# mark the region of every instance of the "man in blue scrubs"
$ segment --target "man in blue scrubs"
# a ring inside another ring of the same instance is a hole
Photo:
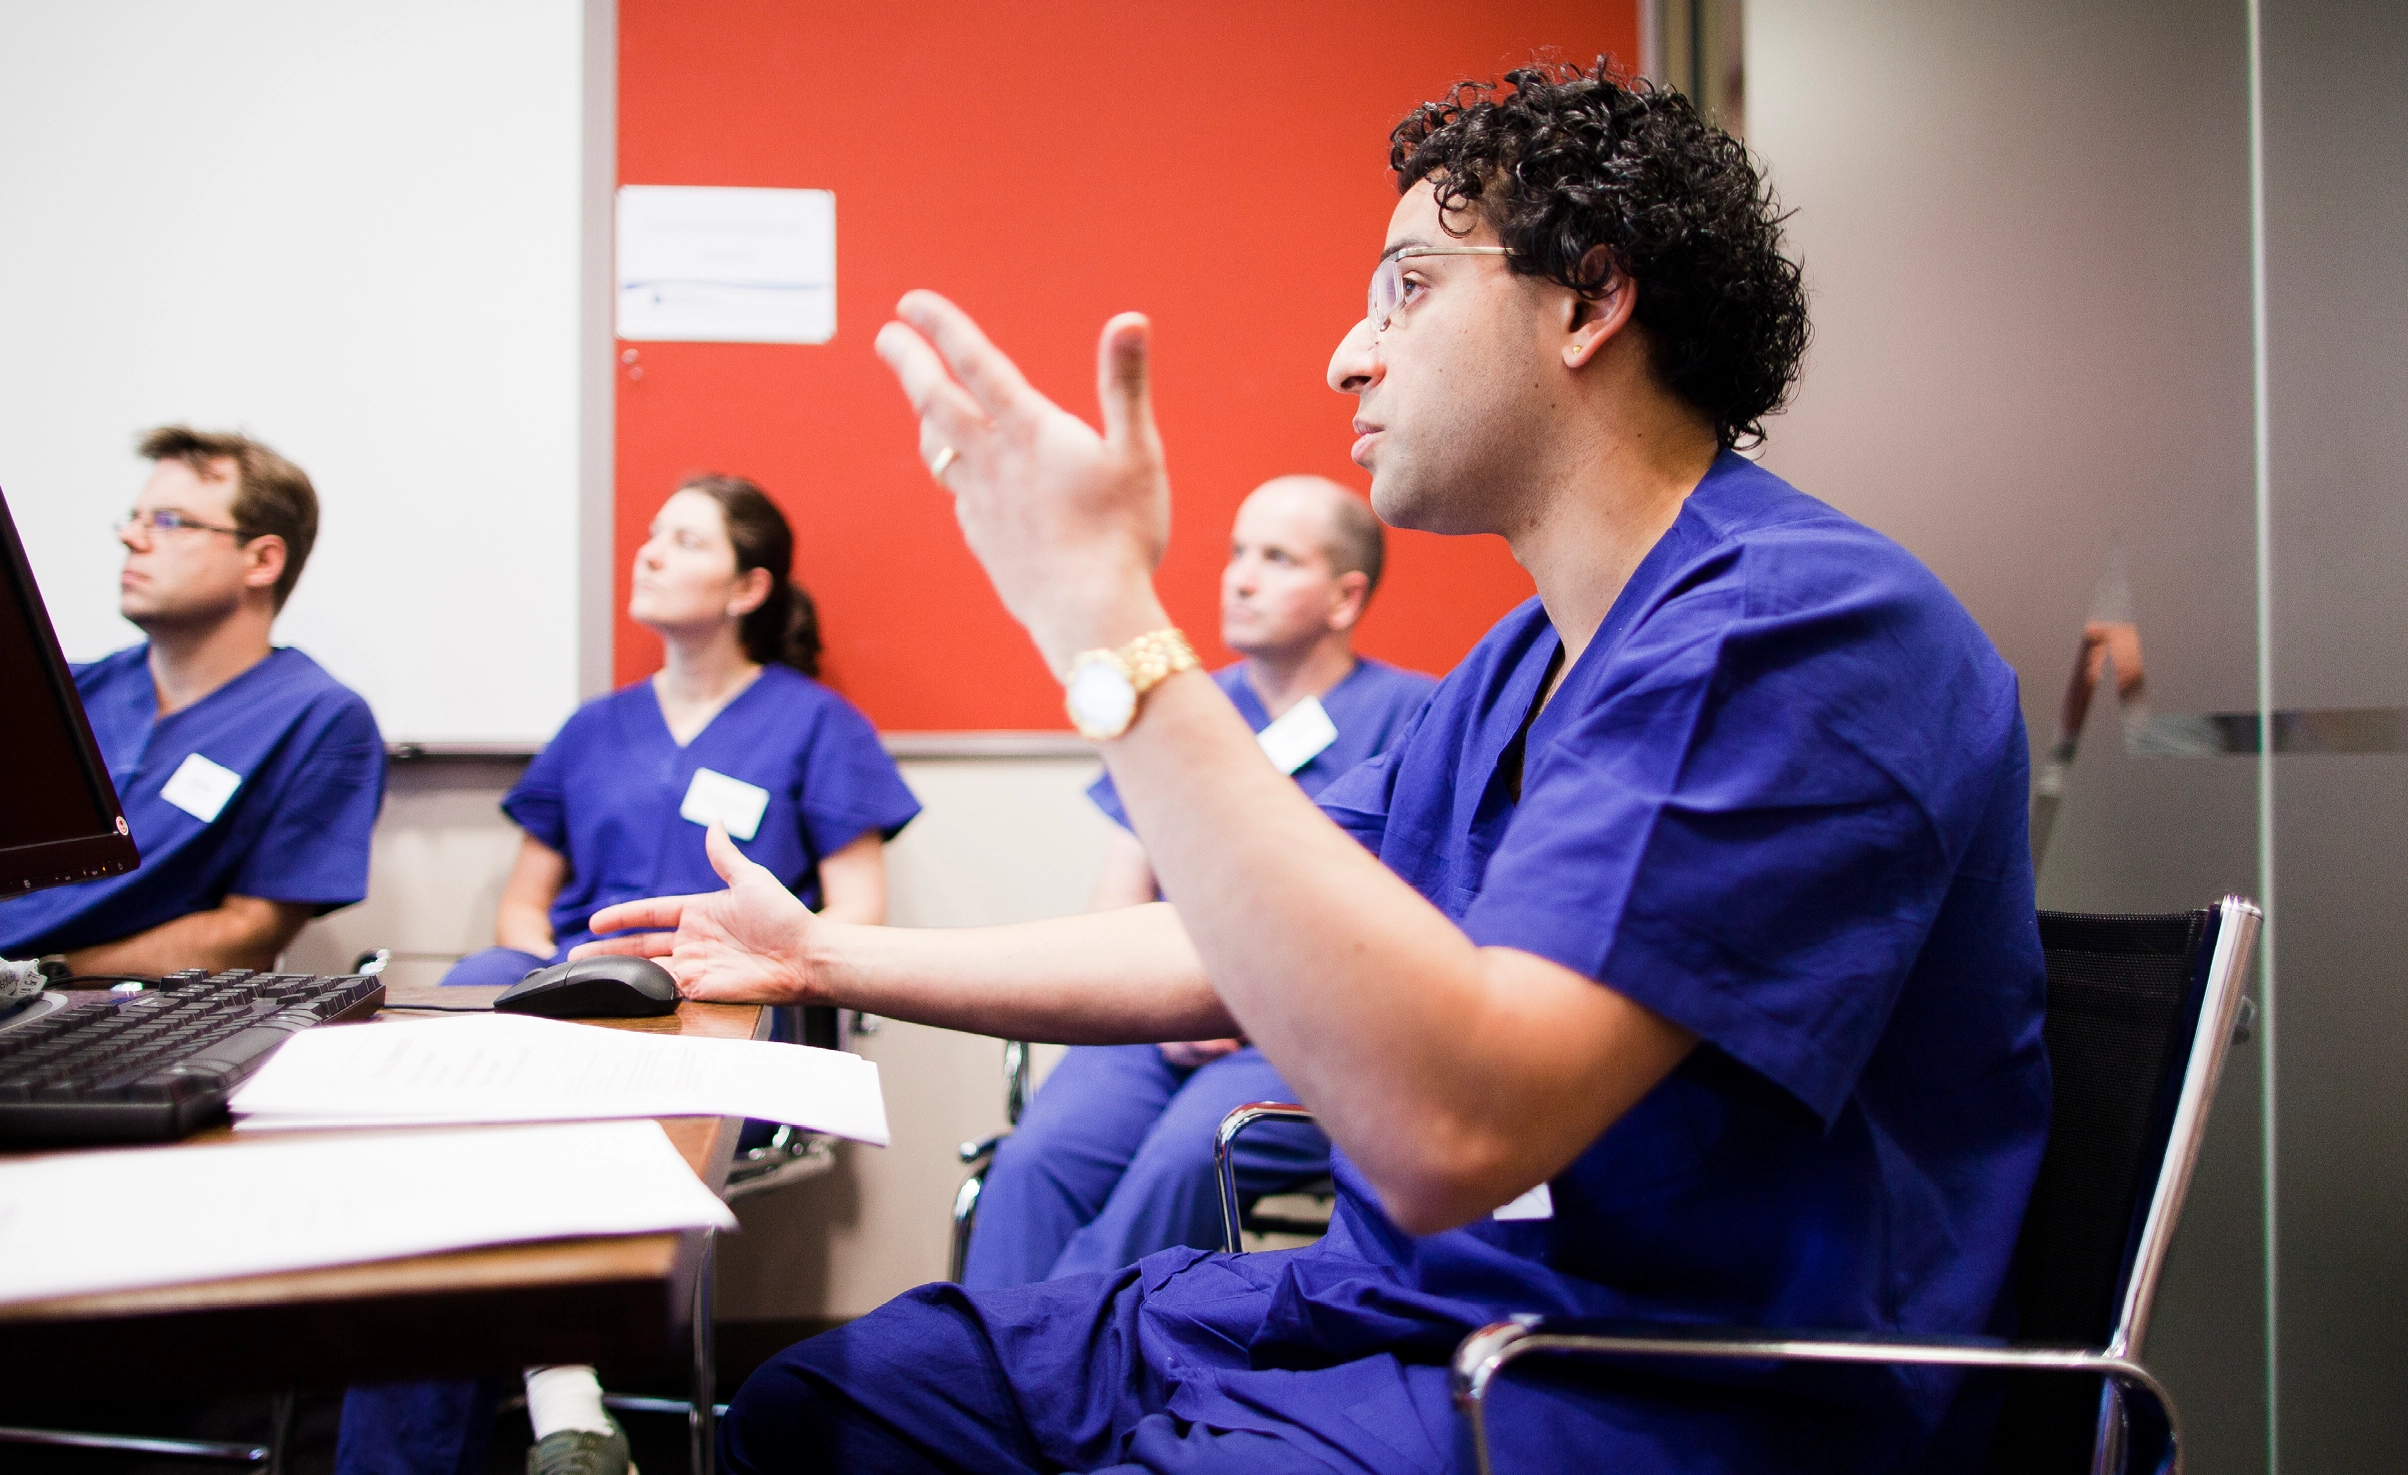
[[[1452,672],[1399,744],[1309,801],[1261,764],[1243,724],[1181,650],[1150,584],[1166,533],[1168,485],[1147,399],[1148,325],[1117,317],[1099,347],[1103,434],[1054,407],[947,301],[913,292],[879,337],[972,548],[1095,734],[1171,904],[959,934],[828,925],[718,841],[725,891],[613,908],[596,925],[675,930],[602,945],[663,955],[693,997],[823,1000],[995,1034],[1098,1043],[1245,1033],[1282,1072],[1330,1135],[1341,1204],[1324,1242],[1239,1258],[1170,1249],[1129,1267],[984,1294],[931,1285],[773,1359],[747,1381],[722,1428],[731,1470],[1460,1470],[1443,1360],[1466,1331],[1517,1312],[1938,1335],[2004,1330],[2008,1264],[2047,1128],[2042,976],[2026,838],[2028,756],[2012,674],[1959,603],[1907,552],[1733,452],[1789,394],[1807,334],[1800,274],[1780,253],[1779,213],[1744,150],[1677,97],[1605,74],[1530,69],[1416,109],[1391,135],[1400,191],[1363,318],[1336,348],[1328,382],[1354,399],[1355,455],[1389,524],[1505,537],[1538,589]],[[1934,1370],[1829,1375],[1695,1364],[1521,1380],[1498,1411],[1502,1470],[1959,1470],[1975,1465],[1988,1411]],[[1277,271],[1278,233],[1232,209],[1230,259]]]
[[[961,1284],[982,1291],[1126,1264],[1172,1245],[1217,1248],[1223,1236],[1212,1160],[1215,1128],[1228,1111],[1247,1102],[1290,1099],[1292,1092],[1257,1048],[1237,1039],[1072,1048],[1048,1076],[1019,1125],[1000,1145],[984,1183]],[[1273,763],[1309,795],[1388,748],[1437,685],[1430,677],[1355,655],[1352,636],[1380,577],[1385,551],[1382,527],[1362,498],[1326,478],[1288,475],[1263,484],[1240,505],[1221,589],[1222,638],[1245,659],[1213,674]],[[1251,1197],[1316,1179],[1327,1172],[1328,1140],[1309,1124],[1262,1124],[1238,1143],[1234,1158],[1241,1194]],[[1093,905],[1098,910],[1153,902],[1161,893],[1108,774],[1087,792],[1118,825]]]
[[[118,532],[125,550],[119,609],[148,639],[75,670],[77,687],[143,859],[135,871],[0,902],[0,957],[62,954],[79,974],[159,974],[190,967],[268,969],[309,918],[365,898],[371,833],[382,799],[386,758],[369,707],[298,650],[271,644],[272,624],[297,582],[317,533],[318,503],[306,473],[256,440],[176,426],[149,432],[139,449],[156,466]]]

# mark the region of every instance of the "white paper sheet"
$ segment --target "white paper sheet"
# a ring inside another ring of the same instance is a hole
[[[356,1125],[395,1125],[681,1116],[740,1116],[780,1122],[884,1146],[888,1133],[877,1067],[849,1053],[779,1043],[713,1039],[609,1029],[520,1015],[476,1014],[447,1018],[308,1030],[293,1036],[229,1101],[239,1130]]]
[[[359,1134],[301,1140],[71,1153],[0,1163],[0,1303],[346,1264],[472,1247],[564,1237],[736,1227],[732,1214],[694,1175],[655,1122],[611,1122],[459,1131]]]
[[[826,190],[626,185],[616,197],[617,337],[633,341],[725,341],[812,344],[830,342],[836,331],[835,196]]]

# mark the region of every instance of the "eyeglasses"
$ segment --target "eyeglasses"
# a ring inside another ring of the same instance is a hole
[[[1407,288],[1401,263],[1409,259],[1436,256],[1505,256],[1511,254],[1508,247],[1407,247],[1382,258],[1370,280],[1366,318],[1376,334],[1385,331],[1396,311],[1405,305]]]
[[[222,533],[246,540],[255,535],[238,528],[202,523],[175,509],[158,509],[150,512],[130,511],[112,524],[114,531],[122,535],[135,528],[141,528],[145,535],[182,530]]]

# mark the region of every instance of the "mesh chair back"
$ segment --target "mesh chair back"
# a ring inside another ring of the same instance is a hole
[[[2144,1218],[2168,1156],[2169,1139],[2206,988],[2217,913],[2203,911],[2157,916],[2109,916],[2041,912],[2039,923],[2047,970],[2046,1043],[2052,1075],[2052,1126],[2017,1251],[2018,1341],[2100,1348],[2113,1341]],[[2088,1379],[2017,1378],[2009,1388],[1993,1468],[2025,1471],[2086,1470],[2098,1424],[2099,1392]]]

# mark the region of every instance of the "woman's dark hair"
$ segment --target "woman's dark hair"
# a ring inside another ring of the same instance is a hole
[[[743,478],[712,473],[688,476],[677,490],[700,492],[720,505],[739,575],[757,567],[768,570],[773,581],[764,602],[742,620],[738,635],[749,658],[764,665],[782,663],[816,678],[823,647],[814,603],[806,590],[790,579],[794,538],[788,520],[758,485]]]
[[[1504,87],[1467,81],[1407,116],[1392,132],[1390,160],[1401,194],[1430,178],[1449,232],[1467,210],[1493,228],[1513,269],[1594,297],[1606,286],[1606,262],[1591,255],[1599,246],[1638,287],[1635,317],[1651,340],[1656,368],[1671,389],[1711,417],[1724,447],[1763,440],[1762,419],[1786,403],[1809,337],[1801,270],[1782,254],[1782,213],[1744,145],[1704,120],[1680,93],[1617,75],[1602,57],[1592,70],[1545,64],[1508,72]]]

